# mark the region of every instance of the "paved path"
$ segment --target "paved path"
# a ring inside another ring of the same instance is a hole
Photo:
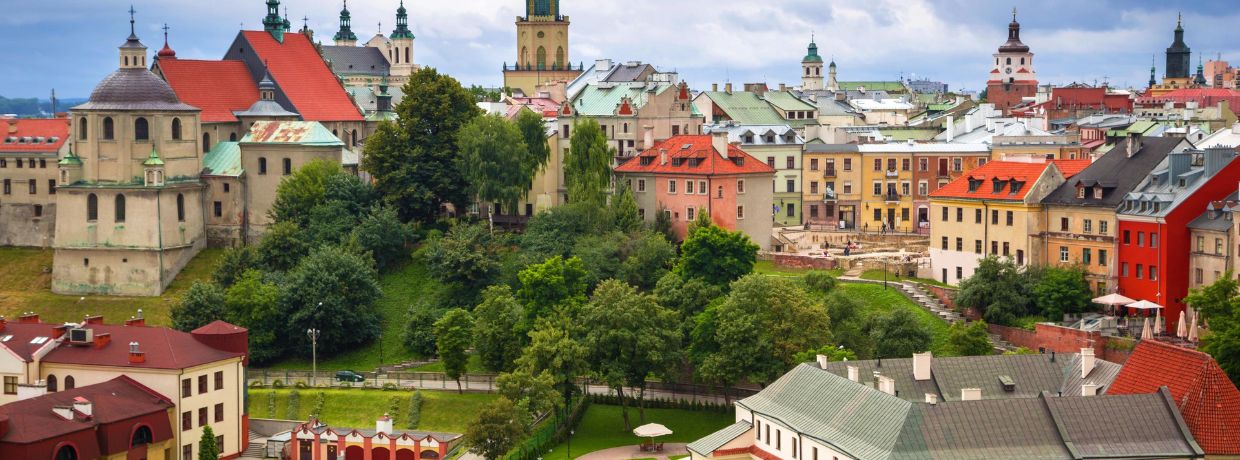
[[[688,454],[685,443],[665,443],[663,452],[648,452],[640,450],[640,445],[633,445],[600,450],[576,457],[579,460],[625,460],[643,458],[654,458],[657,460],[666,460],[672,456],[680,456]]]

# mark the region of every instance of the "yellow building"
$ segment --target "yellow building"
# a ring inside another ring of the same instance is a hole
[[[990,162],[930,194],[930,208],[933,223],[930,227],[930,246],[931,268],[937,280],[954,285],[972,275],[981,259],[990,256],[1009,258],[1021,267],[1042,258],[1039,236],[1046,228],[1040,201],[1071,177],[1089,165],[1088,159],[1049,162]]]
[[[862,157],[857,144],[805,144],[802,156],[803,206],[805,213],[805,223],[814,227],[844,230],[855,229],[860,216],[857,210],[862,206],[863,195],[861,163]]]
[[[984,162],[990,155],[989,146],[982,144],[909,143],[904,142],[858,145],[861,156],[861,199],[857,227],[863,231],[877,232],[884,228],[901,232],[927,232],[931,222],[929,196],[942,185]]]
[[[569,17],[560,14],[559,0],[526,0],[526,16],[516,18],[518,60],[513,66],[504,65],[504,85],[509,88],[518,89],[526,95],[535,95],[537,86],[554,81],[571,81],[581,74],[582,70],[581,66],[572,66],[569,53]]]

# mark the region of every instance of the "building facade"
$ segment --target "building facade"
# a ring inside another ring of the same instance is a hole
[[[580,65],[574,67],[570,61],[569,33],[570,17],[560,14],[560,0],[526,0],[526,15],[516,17],[517,61],[512,65],[505,64],[503,68],[505,87],[520,91],[527,95],[536,95],[538,86],[555,81],[572,81],[584,71]]]
[[[862,205],[862,173],[860,168],[862,157],[857,145],[853,144],[829,144],[813,143],[805,145],[802,157],[803,196],[803,206],[806,210],[804,219],[805,223],[813,227],[843,230],[855,229],[860,216],[859,211]]]
[[[987,82],[987,101],[994,104],[1005,116],[1014,107],[1022,103],[1025,98],[1031,98],[1036,95],[1038,83],[1033,66],[1033,54],[1028,46],[1020,40],[1020,24],[1016,20],[1015,10],[1013,10],[1012,21],[1008,26],[1009,34],[1008,39],[994,55],[994,64]]]
[[[776,171],[772,184],[773,196],[772,209],[775,227],[802,226],[805,210],[802,198],[803,188],[808,186],[814,189],[820,186],[802,181],[802,170],[804,166],[802,155],[804,143],[796,131],[785,125],[740,125],[732,123],[721,125],[704,127],[704,131],[709,134],[722,129],[728,133],[729,143],[739,143],[743,150],[756,158],[764,161]]]
[[[61,153],[68,150],[69,124],[68,118],[34,119],[0,118],[0,180],[0,245],[48,247],[52,246],[55,227],[55,212],[57,177],[57,163]]]
[[[562,106],[558,117],[559,129],[564,150],[568,148],[567,140],[571,139],[572,125],[580,120],[588,118],[598,122],[610,145],[615,149],[617,157],[628,157],[648,148],[655,143],[679,135],[700,134],[704,118],[695,112],[691,99],[692,92],[686,83],[677,81],[676,75],[669,73],[657,73],[643,80],[614,82],[608,81],[586,85]]]
[[[966,172],[986,163],[990,155],[989,146],[982,144],[954,144],[918,143],[904,142],[863,144],[857,146],[861,156],[862,213],[857,227],[864,231],[894,231],[910,233],[928,232],[932,224],[930,201],[932,193]]]

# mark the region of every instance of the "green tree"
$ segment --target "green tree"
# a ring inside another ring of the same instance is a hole
[[[821,294],[829,294],[835,289],[838,283],[837,279],[825,271],[815,270],[811,270],[805,274],[804,279],[806,285],[810,292]]]
[[[932,338],[929,330],[917,321],[911,312],[903,309],[895,309],[888,313],[874,318],[869,328],[870,335],[874,338],[875,346],[875,353],[877,358],[905,358],[929,350]]]
[[[668,375],[679,360],[681,337],[676,312],[659,306],[653,296],[639,293],[634,287],[618,280],[608,280],[599,285],[592,299],[583,310],[580,321],[585,332],[583,343],[588,351],[588,360],[592,372],[611,387],[619,397],[626,431],[631,428],[624,391],[625,387],[639,387],[638,401],[642,409],[647,375]]]
[[[1201,336],[1202,345],[1201,350],[1211,355],[1228,375],[1234,383],[1240,384],[1240,297],[1237,297],[1237,283],[1233,274],[1229,271],[1212,284],[1193,289],[1185,299],[1185,303],[1192,307],[1202,318],[1201,322],[1209,321],[1209,333]]]
[[[472,305],[477,302],[476,296],[484,287],[491,284],[499,273],[501,258],[499,254],[501,248],[492,236],[488,228],[479,224],[457,224],[441,237],[431,239],[426,249],[426,260],[430,272],[436,279],[453,285],[454,301],[459,305]]]
[[[830,344],[816,349],[812,349],[797,353],[795,360],[798,362],[816,362],[819,355],[827,356],[828,362],[835,362],[858,359],[857,354],[841,345],[834,346]]]
[[[357,226],[358,218],[347,203],[340,201],[327,201],[316,206],[310,210],[308,220],[301,234],[310,247],[339,244],[342,240],[348,237],[353,229]]]
[[[530,343],[524,350],[522,355],[517,361],[517,368],[532,375],[548,372],[554,377],[555,384],[566,402],[574,393],[576,379],[588,368],[586,360],[588,350],[575,337],[573,319],[565,315],[557,315],[540,319],[533,330],[529,333]]]
[[[536,375],[524,370],[516,370],[509,373],[502,373],[497,376],[495,382],[498,393],[511,401],[515,401],[516,405],[531,417],[527,423],[531,423],[541,415],[551,413],[559,408],[562,403],[561,396],[555,387],[557,382],[551,373],[544,371]]]
[[[475,118],[463,126],[458,133],[457,144],[461,156],[457,157],[457,166],[469,187],[471,194],[480,201],[497,203],[510,212],[516,211],[518,201],[528,194],[534,173],[526,171],[523,160],[528,151],[522,134],[515,125],[499,115],[484,115]]]
[[[377,205],[371,209],[352,230],[351,238],[363,249],[370,252],[378,268],[382,270],[408,258],[408,251],[405,246],[414,240],[414,231],[410,226],[401,222],[394,207],[383,205]]]
[[[258,257],[266,269],[276,271],[285,271],[294,267],[310,250],[302,230],[294,222],[279,222],[270,226],[262,238],[257,249]]]
[[[516,118],[515,123],[524,141],[526,148],[521,158],[522,171],[531,181],[525,185],[527,191],[533,184],[533,179],[548,164],[551,154],[550,147],[548,143],[547,124],[541,115],[531,110],[522,110]]]
[[[994,354],[994,349],[990,341],[985,321],[975,321],[970,323],[959,322],[951,325],[949,332],[948,341],[953,351],[960,356],[981,356]]]
[[[402,343],[415,357],[426,358],[433,356],[436,351],[436,338],[432,325],[443,316],[444,310],[434,305],[433,300],[424,299],[414,299],[414,303],[407,310],[405,327],[402,333]]]
[[[615,228],[622,232],[628,233],[637,231],[641,229],[642,223],[638,205],[629,186],[625,184],[620,184],[617,193],[610,205],[610,212],[614,221]]]
[[[956,304],[966,308],[973,308],[982,313],[985,320],[990,324],[1012,325],[1018,317],[1029,315],[1031,311],[1031,297],[1027,294],[1032,291],[1029,281],[1030,277],[1025,276],[1011,259],[990,256],[981,260],[973,275],[960,283],[958,293],[955,299]]]
[[[869,359],[873,357],[875,343],[866,330],[867,318],[862,315],[862,305],[853,298],[840,291],[833,291],[824,298],[831,321],[833,338],[835,343],[844,347],[863,359]]]
[[[668,273],[676,258],[676,248],[661,234],[648,231],[643,231],[631,236],[622,248],[625,257],[620,267],[620,278],[644,291],[650,291],[654,289],[660,279]]]
[[[469,444],[470,451],[488,460],[500,459],[528,435],[528,430],[525,422],[530,416],[525,414],[511,401],[504,397],[500,397],[482,408],[478,413],[478,417],[468,424],[465,434],[465,438]]]
[[[711,302],[724,294],[724,288],[708,283],[699,278],[686,278],[677,273],[669,272],[660,278],[654,290],[656,296],[660,304],[679,312],[683,318],[692,318],[706,309]]]
[[[483,368],[491,372],[503,372],[512,370],[525,342],[521,327],[525,317],[522,306],[516,299],[508,286],[497,285],[487,288],[482,295],[482,302],[474,309],[475,347]],[[510,398],[519,403],[521,398]]]
[[[258,253],[255,246],[251,245],[231,247],[225,250],[218,265],[212,275],[212,280],[221,287],[226,288],[230,286],[246,271],[253,268],[257,268],[260,264]]]
[[[317,249],[304,258],[288,273],[282,297],[285,320],[292,331],[303,331],[313,328],[319,330],[318,349],[321,356],[343,351],[372,340],[378,336],[380,320],[373,304],[382,294],[373,262],[367,257],[335,247],[328,246]],[[311,353],[309,338],[303,333],[295,333],[290,341],[297,343],[292,348],[306,355]]]
[[[611,163],[615,155],[615,150],[608,145],[607,137],[596,120],[590,118],[585,118],[574,123],[571,133],[569,150],[564,160],[564,176],[570,201],[588,203],[602,207],[606,202],[607,189],[611,181]]]
[[[517,297],[525,307],[526,324],[532,324],[538,319],[554,312],[570,312],[586,301],[587,273],[581,260],[576,257],[565,259],[556,255],[542,263],[530,265],[518,274],[521,286],[517,292]]]
[[[532,260],[541,261],[554,256],[570,257],[576,240],[584,235],[605,233],[610,230],[599,215],[598,208],[585,203],[568,203],[541,212],[531,219],[519,241],[523,253],[528,255]]]
[[[712,350],[699,365],[700,373],[710,381],[729,386],[743,378],[763,384],[773,381],[797,364],[796,354],[808,349],[816,349],[832,343],[829,318],[826,307],[808,294],[797,282],[753,273],[732,283],[730,292],[719,305],[708,307],[713,328],[710,334],[700,334],[695,331],[695,347],[707,347]],[[704,339],[714,343],[701,343]]]
[[[220,446],[216,443],[215,435],[211,427],[208,425],[203,427],[199,442],[199,447],[198,460],[218,460],[220,455]]]
[[[619,277],[624,258],[621,250],[628,237],[620,232],[610,232],[606,234],[581,236],[577,241],[573,251],[574,257],[580,259],[586,272],[586,281],[590,290],[604,280]]]
[[[465,372],[469,360],[468,349],[473,341],[473,318],[467,310],[457,308],[447,311],[439,320],[434,323],[434,330],[436,338],[437,353],[444,366],[446,376],[456,381],[458,386],[458,392],[463,393],[460,378]]]
[[[662,234],[668,241],[680,241],[673,231],[670,212],[667,208],[660,204],[657,210],[653,227],[653,231]]]
[[[683,276],[701,278],[710,283],[723,286],[752,272],[759,246],[751,242],[748,236],[740,232],[731,232],[713,225],[706,225],[691,232],[681,247],[681,258],[676,270]]]
[[[241,276],[225,293],[225,304],[228,318],[235,323],[248,328],[250,359],[257,363],[267,362],[281,356],[283,352],[283,341],[280,334],[286,329],[283,313],[280,309],[280,288],[273,283],[264,282],[264,273],[256,270],[247,270]]]
[[[1091,300],[1093,296],[1089,284],[1085,279],[1086,271],[1081,265],[1072,267],[1049,267],[1043,268],[1037,281],[1033,286],[1032,291],[1034,301],[1043,317],[1054,320],[1062,319],[1065,313],[1073,314],[1088,311],[1092,305]]]
[[[310,218],[310,213],[313,208],[326,201],[326,191],[328,178],[335,175],[348,175],[339,163],[321,159],[308,162],[290,175],[284,177],[277,188],[276,197],[268,213],[269,217],[275,222],[293,222],[300,226],[306,224]]]
[[[468,196],[465,181],[455,163],[459,153],[456,142],[459,129],[482,112],[475,105],[475,98],[452,77],[438,73],[434,68],[424,67],[411,75],[402,90],[404,96],[394,108],[399,121],[380,123],[374,134],[367,138],[361,168],[372,175],[376,189],[388,203],[394,205],[403,220],[431,221],[439,212],[442,203],[452,203],[463,209]]]
[[[171,310],[171,317],[174,329],[187,332],[207,324],[218,319],[225,318],[226,311],[224,305],[224,291],[214,284],[195,281],[175,306]]]

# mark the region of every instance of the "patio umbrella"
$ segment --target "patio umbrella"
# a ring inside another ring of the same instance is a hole
[[[665,426],[657,423],[651,423],[637,427],[632,431],[636,436],[650,438],[669,435],[673,433],[672,431]]]
[[[1126,307],[1135,309],[1146,310],[1160,310],[1164,308],[1164,307],[1158,304],[1144,300],[1131,303],[1125,305]]]
[[[1185,320],[1186,316],[1185,312],[1181,310],[1179,317],[1179,321],[1177,326],[1176,337],[1183,338],[1187,337],[1187,325]]]
[[[1127,305],[1136,302],[1135,300],[1119,294],[1117,293],[1110,294],[1092,299],[1092,302],[1097,304],[1106,305],[1112,309],[1117,306]]]
[[[1152,330],[1150,320],[1147,316],[1144,320],[1141,338],[1143,340],[1148,340],[1153,338]]]
[[[1155,309],[1154,333],[1157,335],[1162,334],[1164,330],[1162,323],[1161,309]]]
[[[1187,340],[1191,342],[1196,342],[1198,339],[1198,320],[1199,314],[1194,314],[1192,318],[1191,325],[1188,332],[1188,336]]]

